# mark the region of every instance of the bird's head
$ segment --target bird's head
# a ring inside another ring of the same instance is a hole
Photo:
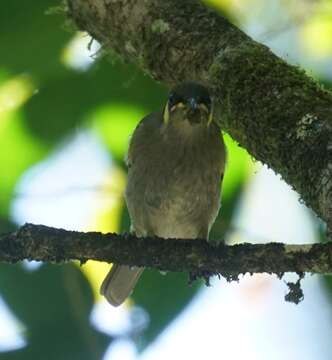
[[[199,124],[208,126],[212,120],[212,113],[213,109],[212,102],[208,89],[204,86],[198,83],[192,82],[184,82],[174,88],[169,94],[168,100],[164,110],[164,122],[169,123],[178,124],[182,122],[187,122],[193,126]]]

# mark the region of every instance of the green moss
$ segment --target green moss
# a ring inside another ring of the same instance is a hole
[[[161,34],[166,32],[169,31],[170,27],[170,25],[162,19],[157,19],[152,22],[151,27],[152,32],[157,33],[161,33]]]
[[[265,163],[281,174],[285,180],[294,186],[303,196],[304,201],[312,204],[317,212],[319,208],[316,194],[318,190],[314,184],[319,182],[318,177],[327,163],[326,152],[327,137],[325,128],[326,116],[324,110],[332,107],[331,95],[314,81],[307,76],[303,70],[295,66],[291,66],[276,56],[265,46],[254,43],[250,40],[236,47],[230,47],[220,51],[209,69],[209,75],[220,97],[222,124],[229,133],[257,159]],[[310,113],[310,123],[307,121]]]

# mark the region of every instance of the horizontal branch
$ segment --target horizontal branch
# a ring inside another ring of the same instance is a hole
[[[102,44],[104,50],[110,49],[117,52],[125,59],[136,63],[154,78],[170,86],[185,80],[197,80],[206,83],[212,90],[219,105],[218,120],[224,129],[256,158],[269,166],[282,176],[301,196],[304,201],[327,223],[332,233],[332,96],[297,67],[290,65],[275,55],[265,46],[256,42],[224,18],[195,0],[67,0],[69,15],[80,29],[89,33]]]
[[[25,224],[16,232],[0,235],[0,261],[12,263],[23,260],[33,260],[58,263],[73,260],[79,260],[82,264],[88,260],[95,260],[135,266],[143,266],[158,269],[164,271],[180,271],[217,273],[231,280],[245,273],[275,273],[281,276],[285,272],[308,272],[320,274],[332,273],[332,243],[305,245],[286,245],[281,243],[251,244],[246,243],[232,246],[221,245],[217,247],[212,246],[203,240],[147,238],[138,238],[130,234],[104,234],[97,232],[90,232],[86,233],[53,228],[41,225]]]

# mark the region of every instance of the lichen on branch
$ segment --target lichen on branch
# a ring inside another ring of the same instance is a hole
[[[15,232],[0,235],[0,261],[12,263],[23,260],[32,260],[48,262],[62,262],[74,260],[78,260],[83,263],[89,260],[95,260],[135,266],[142,266],[149,267],[164,271],[210,272],[219,274],[229,279],[236,279],[240,274],[249,273],[274,273],[280,275],[286,272],[294,272],[299,273],[308,272],[320,274],[332,273],[332,243],[305,245],[286,245],[281,243],[251,244],[247,243],[230,246],[225,245],[213,246],[204,240],[147,238],[138,238],[131,234],[104,234],[97,232],[79,232],[49,227],[41,225],[26,224]]]

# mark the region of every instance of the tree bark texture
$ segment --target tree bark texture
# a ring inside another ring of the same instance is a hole
[[[88,260],[95,260],[135,266],[142,266],[155,268],[164,271],[185,271],[204,274],[208,273],[219,274],[230,280],[236,279],[241,274],[248,273],[274,273],[281,277],[284,272],[295,272],[299,273],[308,272],[321,274],[332,273],[332,243],[305,245],[286,245],[281,243],[253,244],[246,243],[232,246],[221,245],[217,247],[209,245],[205,240],[199,240],[147,238],[138,238],[130,234],[104,234],[97,232],[84,233],[53,228],[41,225],[26,224],[17,231],[12,233],[0,235],[0,261],[12,263],[23,260],[34,260],[48,262],[63,262],[73,260],[79,260],[82,264]]]
[[[332,224],[332,96],[297,67],[289,65],[270,51],[267,47],[253,40],[221,16],[194,0],[67,0],[69,15],[81,30],[86,31],[106,49],[116,51],[126,60],[135,62],[154,78],[170,86],[185,80],[197,80],[209,86],[217,101],[217,114],[221,127],[226,131],[258,160],[266,164],[278,173],[299,193],[301,197],[327,224],[331,231]]]

